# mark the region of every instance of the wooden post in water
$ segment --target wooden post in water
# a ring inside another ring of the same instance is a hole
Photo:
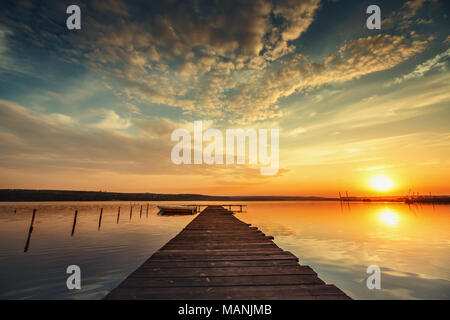
[[[141,204],[140,211],[140,218],[142,218],[142,206]]]
[[[71,235],[72,237],[74,234],[76,225],[77,219],[78,210],[75,210],[73,225]]]
[[[146,213],[146,217],[148,218],[149,205],[147,202]]]
[[[130,204],[130,222],[132,217],[132,212],[133,206],[134,205]]]
[[[117,223],[116,221],[117,225],[119,223],[120,213],[120,205],[118,208]]]
[[[24,250],[24,252],[27,252],[28,250],[31,238],[31,236],[33,229],[35,218],[37,210],[38,209],[34,209],[33,211],[32,218],[30,224],[29,230],[26,242]]]
[[[341,213],[343,213],[343,203],[341,193],[339,190],[339,197],[340,205]]]
[[[98,227],[98,231],[100,231],[102,218],[103,208],[101,208],[100,213]]]
[[[348,209],[350,210],[350,206],[349,201],[350,203],[348,193],[346,190],[346,201]]]

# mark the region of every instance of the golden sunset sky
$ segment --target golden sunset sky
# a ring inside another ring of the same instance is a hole
[[[423,194],[450,194],[450,73],[448,69],[450,53],[449,4],[438,0],[378,1],[382,15],[381,30],[368,30],[366,25],[368,1],[293,0],[289,1],[141,1],[81,2],[82,30],[66,30],[68,1],[42,1],[19,1],[0,5],[0,188],[18,188],[170,193],[198,193],[216,195],[309,195],[332,196],[348,191],[350,196],[405,195],[411,190]],[[202,120],[205,128],[228,129],[280,129],[280,167],[277,176],[261,176],[258,165],[175,165],[171,160],[171,133],[178,128],[192,129],[193,121]],[[383,192],[371,186],[371,178],[381,174],[392,180],[393,186]]]

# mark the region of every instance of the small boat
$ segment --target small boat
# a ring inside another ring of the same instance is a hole
[[[158,206],[159,210],[160,210],[159,214],[172,215],[188,215],[197,213],[197,207],[193,206]]]

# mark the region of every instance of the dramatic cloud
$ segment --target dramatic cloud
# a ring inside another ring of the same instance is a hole
[[[319,63],[313,62],[303,55],[295,55],[268,69],[257,78],[247,83],[240,83],[228,102],[236,114],[246,106],[251,105],[252,109],[247,112],[245,120],[249,121],[268,118],[277,115],[281,115],[282,111],[277,112],[277,104],[282,97],[288,97],[294,93],[313,89],[326,84],[343,82],[359,78],[367,74],[389,69],[408,59],[414,55],[423,51],[429,41],[414,34],[410,36],[395,36],[378,34],[379,35],[362,38],[348,42],[339,49],[337,54],[330,55]]]
[[[138,1],[132,8],[123,1],[116,0],[107,4],[92,2],[82,3],[83,21],[82,31],[78,33],[68,33],[63,30],[65,15],[57,15],[55,22],[61,22],[60,26],[42,23],[39,29],[23,28],[25,22],[16,20],[17,15],[26,16],[33,11],[35,17],[45,16],[49,11],[64,12],[65,4],[61,2],[46,1],[39,6],[26,2],[7,12],[5,22],[17,28],[16,39],[25,39],[37,46],[51,45],[58,52],[62,53],[62,59],[86,65],[91,69],[109,78],[119,80],[122,90],[145,101],[180,108],[185,112],[214,116],[225,116],[227,106],[227,92],[235,86],[234,78],[244,77],[249,72],[266,68],[269,64],[292,52],[296,47],[288,42],[296,39],[308,29],[320,4],[320,0],[284,1],[272,2],[267,0],[231,1],[217,3],[209,1],[172,1],[168,2],[154,1]],[[243,106],[240,112],[244,114],[248,106]],[[267,111],[267,118],[275,112]]]
[[[144,102],[165,105],[181,109],[185,113],[203,117],[207,116],[234,122],[248,122],[282,117],[284,113],[279,104],[279,99],[300,91],[335,82],[344,82],[375,72],[390,69],[424,50],[427,40],[416,35],[402,36],[380,34],[347,42],[339,50],[322,61],[316,61],[298,52],[294,43],[311,25],[321,4],[319,0],[288,0],[276,1],[260,0],[215,2],[207,1],[138,1],[133,7],[123,1],[117,0],[107,4],[91,2],[80,4],[84,13],[82,32],[69,33],[44,23],[41,30],[19,28],[24,23],[15,21],[11,12],[6,20],[19,29],[17,37],[26,38],[37,45],[47,45],[50,40],[56,51],[61,52],[62,58],[82,64],[105,77],[111,87],[116,80],[119,84],[113,89],[122,91],[129,96]],[[425,1],[407,1],[397,15],[407,19],[414,17]],[[38,7],[32,4],[19,7],[26,12],[36,10],[44,14],[54,6],[55,11],[64,10],[64,4],[60,1]],[[126,127],[127,123],[120,123],[111,112],[99,126]]]

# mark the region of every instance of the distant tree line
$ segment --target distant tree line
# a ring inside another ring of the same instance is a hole
[[[4,189],[0,191],[0,202],[7,202],[58,201],[306,201],[323,200],[321,201],[338,200],[334,198],[314,197],[271,196],[214,196],[195,194],[169,194],[147,193],[124,193],[93,191],[76,191],[54,190],[34,190],[12,189]]]

